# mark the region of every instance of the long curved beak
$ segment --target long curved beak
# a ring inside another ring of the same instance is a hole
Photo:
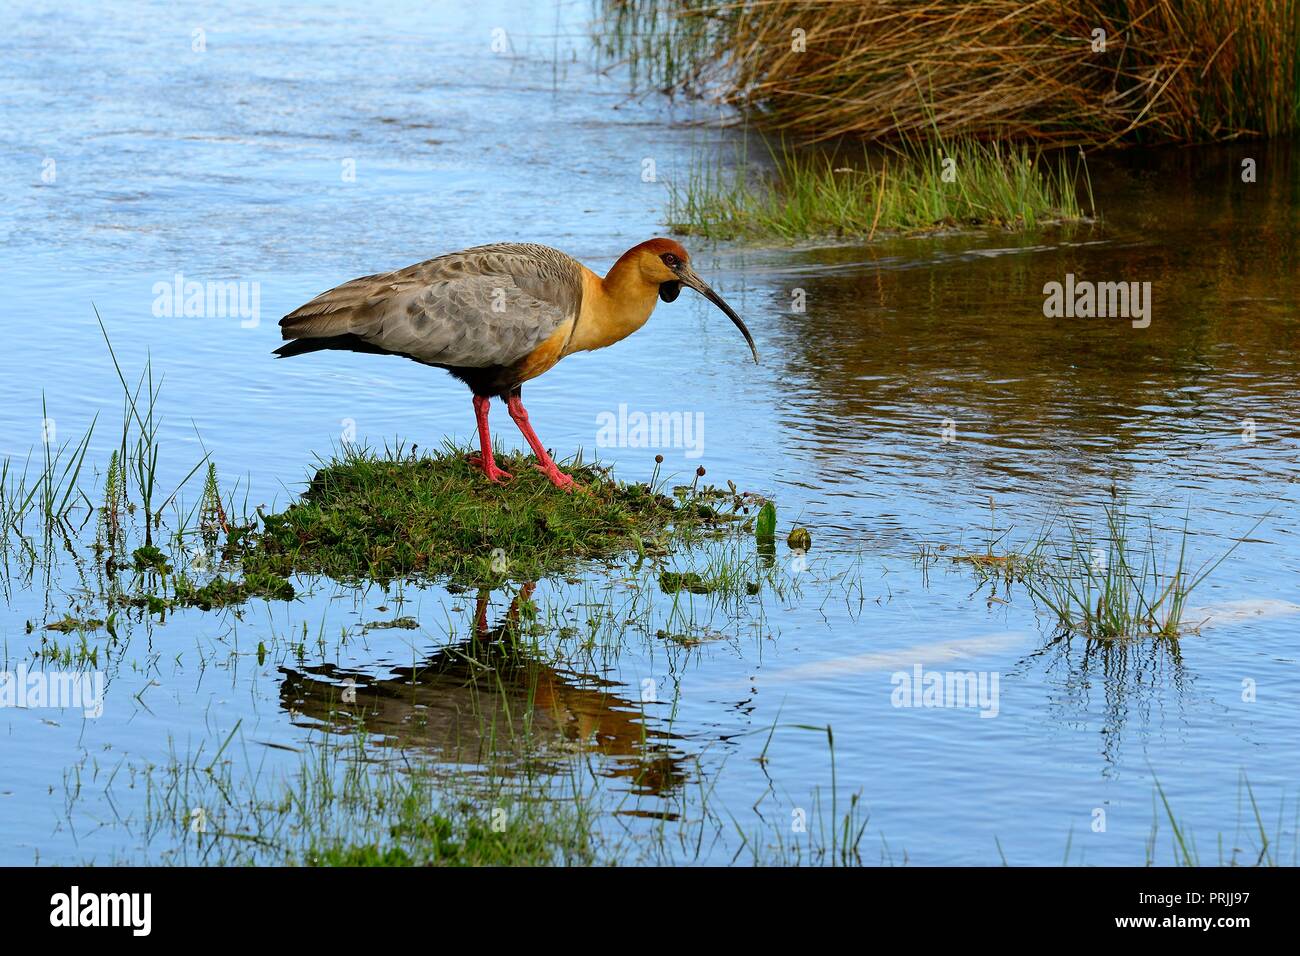
[[[684,264],[675,271],[682,283],[698,292],[722,310],[742,333],[751,350],[755,363],[760,364],[755,345],[751,334],[744,323],[734,310],[713,290],[698,276],[690,266]]]

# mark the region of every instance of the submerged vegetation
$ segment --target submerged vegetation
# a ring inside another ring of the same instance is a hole
[[[1105,642],[1150,638],[1174,641],[1196,630],[1205,621],[1189,618],[1189,598],[1265,519],[1260,520],[1216,557],[1194,568],[1188,564],[1191,530],[1185,518],[1180,537],[1172,547],[1158,535],[1152,520],[1134,517],[1128,500],[1116,495],[1103,505],[1100,521],[1090,522],[1067,516],[1047,527],[1023,548],[995,552],[993,530],[985,552],[961,553],[947,545],[919,547],[918,562],[924,574],[946,551],[951,564],[964,566],[990,587],[989,600],[1007,603],[996,595],[1000,584],[1008,595],[1013,585],[1022,585],[1030,596],[1053,616],[1058,633]]]
[[[865,152],[859,164],[849,166],[829,155],[785,149],[774,155],[772,170],[752,170],[745,161],[726,169],[719,163],[696,162],[683,182],[671,184],[667,221],[675,232],[712,238],[775,238],[787,241],[818,237],[874,238],[878,234],[926,232],[960,227],[1027,228],[1057,222],[1081,220],[1085,217],[1076,193],[1079,170],[1069,160],[1046,161],[1023,146],[986,145],[967,139],[952,143],[914,144],[872,160]]]
[[[165,764],[143,771],[139,783],[150,797],[141,817],[118,821],[151,841],[166,833],[169,847],[144,859],[154,864],[357,866],[498,866],[654,864],[677,865],[698,862],[702,851],[723,832],[733,831],[741,843],[736,857],[756,865],[861,865],[867,818],[860,794],[810,793],[807,829],[790,833],[781,813],[742,830],[738,821],[710,801],[707,788],[692,800],[692,814],[667,814],[634,842],[618,823],[618,804],[589,787],[587,757],[577,752],[550,754],[547,763],[517,769],[498,760],[469,773],[434,764],[417,752],[405,760],[382,760],[360,721],[362,710],[333,696],[331,707],[359,721],[345,740],[312,734],[288,773],[272,777],[254,767],[239,768],[242,730],[237,724],[216,752],[173,753]],[[494,728],[524,750],[541,747],[533,721],[526,716],[521,724]],[[494,720],[490,671],[483,674],[480,721]],[[814,731],[831,740],[830,728],[787,726],[786,733]],[[229,799],[252,779],[244,800]],[[765,731],[769,748],[778,727]]]
[[[241,787],[234,760],[225,754],[240,732],[238,725],[215,755],[188,754],[148,773],[149,802],[144,818],[131,822],[148,835],[167,830],[177,843],[155,862],[217,865],[390,866],[470,866],[595,864],[589,808],[579,799],[561,800],[498,775],[486,779],[443,772],[420,764],[398,765],[376,762],[363,729],[342,741],[314,740],[305,748],[295,770],[269,788],[263,784],[238,802],[226,798]]]
[[[707,95],[739,108],[749,123],[814,141],[846,136],[885,140],[937,131],[941,135],[1031,141],[1041,145],[1107,145],[1126,142],[1193,142],[1285,134],[1300,126],[1300,4],[1292,0],[1067,0],[933,0],[854,3],[793,0],[740,3],[729,0],[598,0],[603,52],[629,61],[635,76],[662,89]]]

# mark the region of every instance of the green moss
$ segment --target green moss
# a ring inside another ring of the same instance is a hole
[[[96,630],[104,626],[104,621],[96,618],[79,618],[69,614],[61,619],[44,625],[44,630],[65,633]]]
[[[243,603],[254,596],[270,600],[292,600],[296,593],[292,584],[284,578],[267,572],[254,570],[247,573],[242,580],[218,577],[203,587],[195,589],[178,584],[176,598],[176,603],[186,606],[194,606],[207,610]]]
[[[676,499],[642,485],[613,482],[600,467],[587,466],[566,469],[582,488],[569,492],[557,489],[533,467],[533,460],[518,454],[500,457],[498,463],[515,477],[507,484],[490,484],[459,449],[431,457],[378,457],[354,451],[319,468],[300,500],[278,514],[263,516],[262,533],[246,538],[238,556],[247,574],[321,574],[344,580],[438,579],[469,586],[497,584],[507,579],[530,580],[571,568],[580,559],[609,558],[632,551],[645,552],[647,540],[686,536],[724,527],[736,519],[738,496],[709,489],[682,489]]]
[[[170,573],[170,569],[165,556],[161,550],[154,546],[148,545],[136,549],[132,555],[133,563],[135,570],[142,573],[152,571],[162,574]]]
[[[685,591],[698,594],[710,593],[714,589],[712,585],[704,580],[700,574],[693,572],[663,572],[659,578],[661,590],[670,594]]]

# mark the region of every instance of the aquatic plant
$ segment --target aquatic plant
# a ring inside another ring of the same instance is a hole
[[[122,484],[122,494],[129,500],[128,487],[132,485],[143,513],[142,529],[144,546],[153,546],[153,534],[159,524],[160,512],[175,500],[176,496],[207,460],[206,455],[190,470],[171,493],[160,501],[158,483],[160,449],[159,434],[161,422],[156,409],[162,382],[154,380],[151,360],[147,362],[135,386],[129,385],[103,323],[96,310],[97,319],[123,392],[124,412],[118,459],[127,481]]]
[[[32,474],[30,455],[20,472],[7,457],[0,464],[0,549],[7,549],[11,543],[11,535],[25,539],[26,518],[34,513],[38,516],[47,541],[56,530],[66,532],[70,513],[85,500],[79,484],[97,417],[80,438],[58,443],[56,424],[49,414],[42,395],[42,444],[39,470]]]
[[[1188,598],[1236,549],[1250,532],[1236,539],[1224,553],[1193,570],[1188,564],[1188,544],[1191,533],[1186,518],[1176,550],[1166,555],[1148,518],[1144,535],[1135,538],[1126,501],[1117,496],[1104,505],[1104,519],[1099,530],[1079,521],[1066,520],[1066,541],[1060,542],[1050,527],[1030,551],[1024,583],[1032,595],[1049,609],[1063,630],[1101,641],[1148,636],[1174,640],[1201,622],[1186,620]]]

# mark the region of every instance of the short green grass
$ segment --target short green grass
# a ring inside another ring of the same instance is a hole
[[[515,477],[508,484],[490,484],[468,459],[468,449],[448,446],[434,455],[398,448],[377,453],[353,446],[319,463],[303,494],[281,511],[251,513],[246,499],[241,510],[232,488],[223,495],[214,463],[205,454],[169,492],[158,485],[158,385],[148,364],[134,387],[113,358],[123,387],[122,441],[108,458],[98,505],[79,487],[91,434],[44,453],[44,468],[36,478],[0,460],[0,558],[20,553],[29,576],[38,562],[54,560],[54,531],[66,550],[74,548],[69,513],[83,508],[93,514],[93,563],[104,571],[100,598],[108,612],[121,607],[161,616],[183,608],[210,610],[241,605],[251,599],[292,600],[297,594],[292,575],[325,576],[355,584],[410,579],[488,588],[574,570],[583,561],[666,556],[674,546],[688,546],[733,527],[744,527],[756,497],[702,483],[703,468],[689,484],[670,488],[657,469],[649,483],[617,482],[600,464],[578,461],[567,467],[579,486],[569,493],[555,488],[535,467],[533,458],[514,452],[498,458]],[[44,518],[45,544],[30,538],[22,525],[30,515]],[[185,505],[180,492],[195,477],[204,479],[198,503]],[[0,584],[8,581],[9,562],[0,560]]]
[[[399,449],[379,455],[364,449],[350,449],[320,466],[300,499],[281,512],[262,516],[262,529],[246,533],[235,553],[246,575],[322,574],[341,580],[441,579],[464,585],[492,585],[507,580],[531,580],[572,568],[577,560],[609,558],[646,550],[646,543],[685,538],[726,528],[741,519],[728,496],[703,487],[682,489],[674,496],[645,484],[616,482],[600,466],[579,464],[566,469],[581,487],[568,492],[557,489],[520,453],[499,456],[499,464],[515,478],[504,485],[487,482],[462,449],[449,447],[437,454],[417,456]]]
[[[1046,163],[1026,147],[965,141],[908,146],[873,161],[864,151],[860,163],[845,162],[824,153],[785,149],[775,153],[771,170],[754,170],[745,160],[730,168],[697,160],[684,179],[670,186],[667,223],[674,232],[708,238],[793,241],[821,237],[863,238],[961,228],[990,227],[1016,229],[1086,219],[1076,193],[1077,172],[1068,162]]]

